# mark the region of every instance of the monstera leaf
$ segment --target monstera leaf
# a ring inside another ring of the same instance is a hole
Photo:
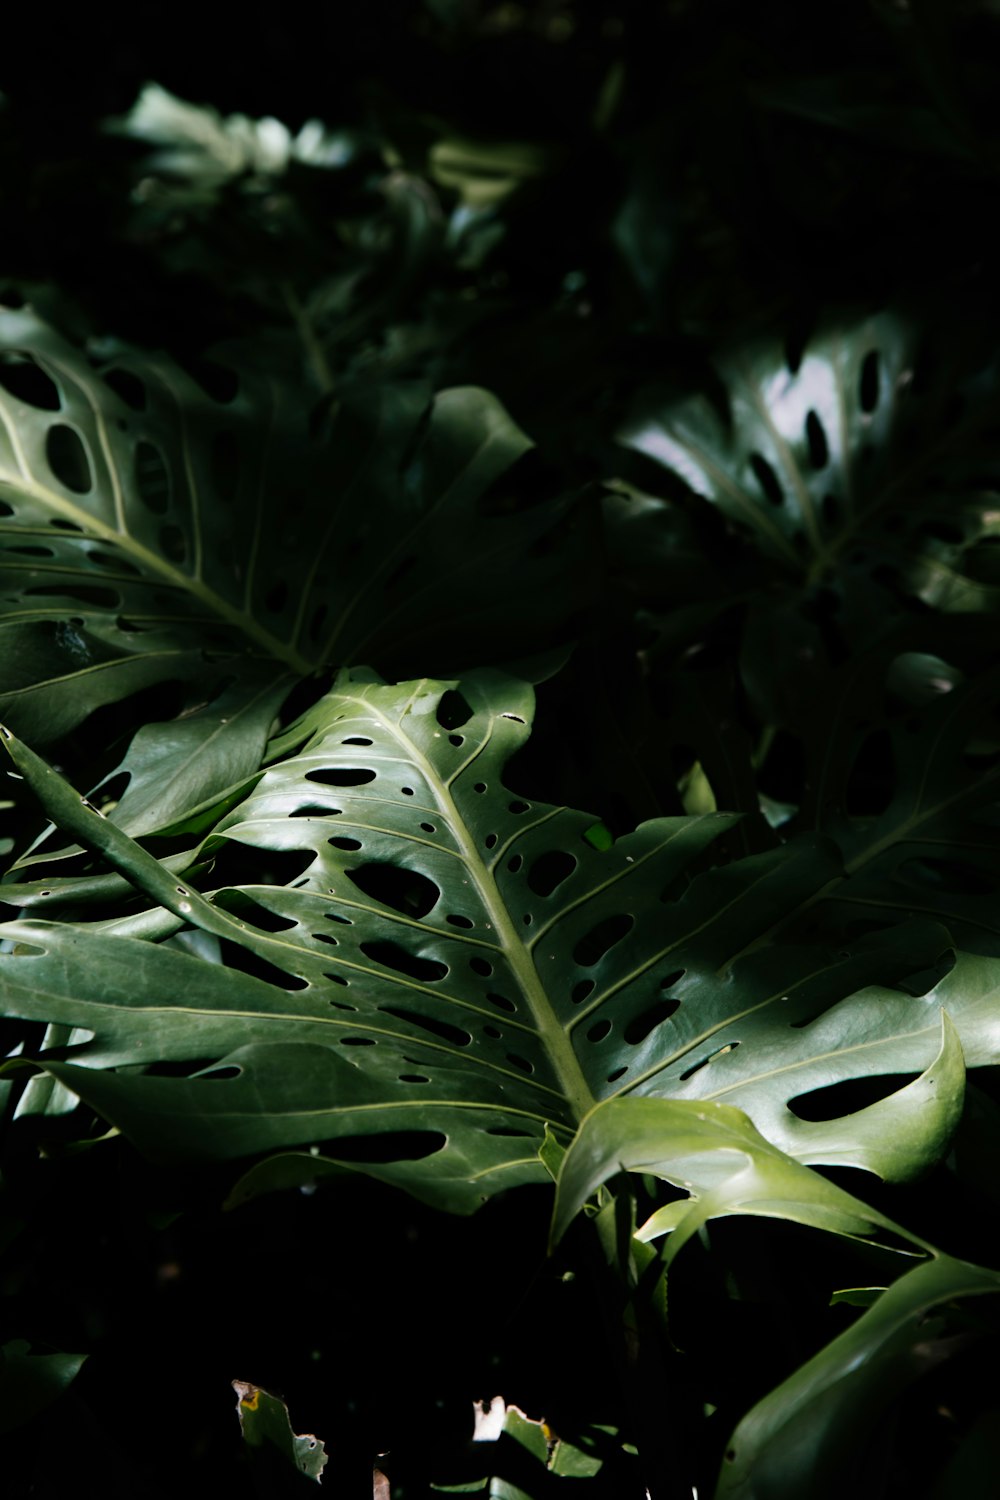
[[[945,612],[993,611],[997,606],[1000,463],[996,440],[996,373],[969,368],[937,347],[921,348],[915,333],[896,317],[884,315],[854,327],[818,335],[796,359],[777,346],[757,345],[720,360],[717,391],[666,405],[653,394],[641,396],[619,439],[667,472],[678,493],[673,502],[623,490],[608,510],[614,548],[626,578],[636,577],[655,616],[663,615],[663,599],[688,590],[683,559],[675,561],[669,537],[677,531],[676,507],[694,516],[707,504],[726,518],[710,579],[703,564],[702,600],[748,608],[743,654],[744,678],[765,721],[792,722],[818,696],[817,667],[876,639],[913,608],[926,605]],[[668,615],[662,624],[668,634],[677,627]],[[777,651],[784,671],[773,669]]]
[[[310,395],[298,384],[228,360],[202,368],[202,378],[213,394],[167,359],[123,350],[92,360],[25,310],[0,310],[0,713],[35,744],[60,739],[96,708],[158,684],[187,683],[190,710],[246,684],[243,703],[256,699],[264,682],[358,659],[443,669],[533,647],[541,620],[549,627],[587,584],[563,497],[521,505],[496,489],[505,474],[532,446],[491,395],[476,389],[454,389],[430,400],[420,388],[384,388],[311,423]],[[558,526],[563,546],[557,567],[547,544]]]
[[[387,1136],[377,1174],[451,1207],[468,1210],[500,1187],[546,1178],[538,1153],[548,1126],[566,1143],[598,1102],[625,1096],[724,1100],[745,1109],[768,1137],[800,1160],[858,1165],[898,1178],[920,1169],[944,1147],[961,1101],[963,1045],[979,1063],[1000,1055],[992,976],[912,996],[906,978],[935,964],[949,940],[933,923],[897,926],[845,950],[768,942],[783,915],[826,887],[841,870],[834,846],[810,840],[724,864],[731,815],[655,819],[609,845],[593,815],[519,798],[504,787],[504,764],[529,736],[533,694],[524,682],[484,671],[452,684],[424,680],[395,686],[350,672],[276,744],[276,762],[203,839],[197,859],[241,874],[205,894],[120,831],[7,731],[6,747],[55,823],[101,858],[110,875],[102,922],[15,920],[4,927],[10,951],[0,956],[0,990],[7,1015],[86,1029],[91,1039],[56,1047],[36,1061],[155,1155],[226,1158],[297,1144]],[[837,1082],[904,1071],[923,1077],[842,1123],[800,1119],[789,1104]],[[34,891],[35,910],[64,908],[68,893]],[[146,911],[121,897],[130,890],[146,897]],[[265,876],[280,859],[286,884]]]

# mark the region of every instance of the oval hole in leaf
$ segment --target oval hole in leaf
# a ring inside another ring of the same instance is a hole
[[[308,982],[300,977],[287,973],[243,946],[229,940],[223,939],[220,944],[221,961],[230,968],[237,970],[284,991],[296,991],[308,988]]]
[[[784,504],[784,494],[773,468],[761,454],[755,452],[750,455],[750,465],[764,497],[771,505],[780,506]]]
[[[376,779],[376,772],[366,768],[343,768],[335,767],[315,770],[306,773],[306,779],[320,784],[344,787],[351,787],[369,784]]]
[[[580,1004],[591,994],[595,987],[595,982],[590,979],[585,979],[576,984],[573,989],[571,996],[572,1003],[576,1004]]]
[[[29,354],[16,350],[0,353],[0,386],[17,399],[38,410],[53,412],[60,410],[61,403],[58,389],[54,382]]]
[[[375,963],[423,982],[435,982],[445,977],[449,971],[447,964],[411,953],[394,942],[382,940],[370,942],[363,942],[360,946],[361,952]]]
[[[80,435],[71,427],[64,423],[56,423],[49,428],[46,437],[46,457],[50,468],[57,481],[75,494],[86,494],[92,489],[93,480],[89,457]]]
[[[232,1065],[222,1066],[195,1075],[199,1081],[205,1080],[209,1081],[226,1080],[241,1076],[241,1068]]]
[[[506,1060],[512,1065],[528,1075],[533,1074],[535,1070],[533,1065],[529,1060],[518,1054],[506,1054]]]
[[[347,872],[348,879],[362,892],[403,915],[420,919],[427,915],[440,897],[439,887],[430,879],[419,872],[391,864],[372,862]]]
[[[345,837],[332,837],[327,840],[328,845],[343,851],[356,851],[362,848],[363,846],[360,840],[354,838],[343,836]]]
[[[339,1138],[321,1144],[324,1153],[344,1161],[360,1163],[386,1163],[405,1160],[421,1160],[443,1149],[448,1142],[444,1134],[434,1131],[406,1131],[402,1132],[386,1132],[371,1136]]]
[[[623,1077],[628,1070],[628,1066],[624,1065],[617,1068],[607,1075],[607,1082],[612,1083]]]
[[[136,489],[143,504],[154,514],[163,515],[169,510],[171,491],[169,471],[158,448],[147,440],[140,440],[136,445],[133,458],[133,468]]]
[[[486,997],[488,1001],[501,1010],[507,1013],[515,1013],[517,1008],[514,1002],[503,996],[494,992],[489,992]]]
[[[605,919],[583,936],[577,943],[573,951],[573,961],[581,966],[590,967],[598,963],[614,945],[620,941],[631,931],[635,924],[635,919],[632,915],[622,913]]]
[[[469,959],[469,966],[473,972],[482,977],[490,977],[493,973],[493,965],[486,960],[478,956]]]
[[[735,1051],[741,1044],[737,1041],[717,1048],[680,1074],[680,1080],[685,1081],[697,1073],[716,1057]]]
[[[575,871],[578,862],[573,856],[562,850],[553,850],[542,854],[531,866],[527,876],[527,884],[532,892],[542,898],[548,898],[563,881]]]
[[[858,397],[861,410],[867,414],[873,413],[878,403],[880,376],[880,358],[877,350],[870,350],[863,359],[859,378]]]
[[[805,430],[810,462],[813,469],[819,471],[826,467],[829,460],[829,450],[824,428],[815,411],[810,410],[806,416]]]
[[[215,900],[217,906],[244,921],[263,930],[273,933],[291,930],[297,926],[296,921],[267,909],[251,898],[236,890],[226,890],[218,893]]]
[[[655,1028],[675,1013],[679,1006],[679,1001],[672,997],[668,997],[655,1002],[629,1021],[624,1030],[624,1038],[630,1045],[637,1045],[644,1041]]]
[[[133,411],[137,413],[143,412],[147,405],[147,395],[146,388],[142,380],[132,372],[119,367],[113,367],[101,373],[104,383]]]
[[[430,1082],[428,1075],[408,1074],[398,1074],[398,1081],[406,1083],[417,1084],[424,1084]]]
[[[601,1019],[594,1023],[588,1030],[586,1034],[589,1041],[597,1043],[605,1039],[612,1030],[612,1023],[606,1019]]]
[[[374,742],[369,738],[364,736],[351,736],[343,738],[342,743],[346,745],[369,746]]]
[[[314,803],[308,803],[293,810],[289,816],[294,818],[318,816],[339,816],[342,810]]]
[[[439,725],[445,730],[455,730],[465,725],[473,717],[473,710],[460,692],[449,688],[442,696],[437,709],[436,718]]]
[[[417,1027],[441,1040],[445,1041],[454,1046],[465,1047],[472,1043],[472,1035],[468,1031],[436,1018],[404,1009],[385,1006],[380,1006],[380,1011]]]
[[[459,914],[448,914],[445,919],[448,924],[461,929],[469,929],[473,928],[474,924],[471,920],[464,916]]]
[[[523,813],[530,810],[530,804],[520,799],[515,799],[508,804],[508,811],[516,815]]]
[[[806,1093],[788,1101],[788,1108],[796,1117],[805,1121],[818,1122],[831,1121],[856,1112],[882,1100],[911,1082],[913,1075],[886,1074],[875,1077],[848,1080]]]

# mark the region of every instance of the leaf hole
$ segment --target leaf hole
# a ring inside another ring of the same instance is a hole
[[[332,767],[308,771],[305,779],[321,784],[340,787],[352,787],[370,784],[376,779],[376,772],[368,768],[351,768]]]
[[[530,804],[520,799],[515,799],[508,804],[508,811],[513,814],[518,815],[530,810]]]
[[[408,1023],[453,1046],[464,1047],[469,1046],[473,1039],[471,1033],[439,1018],[401,1008],[383,1006],[379,1008],[382,1013]]]
[[[788,1109],[799,1119],[812,1122],[824,1122],[838,1119],[880,1102],[911,1082],[914,1075],[888,1074],[867,1078],[845,1080],[798,1096],[788,1101]]]
[[[629,1066],[625,1065],[617,1068],[607,1075],[607,1082],[612,1083],[616,1082],[627,1073]]]
[[[612,1029],[612,1023],[606,1019],[601,1019],[594,1023],[588,1030],[586,1034],[589,1041],[593,1043],[598,1043],[604,1040],[610,1033]]]
[[[319,816],[323,817],[340,815],[341,810],[314,803],[308,803],[297,808],[291,812],[290,817],[297,818]]]
[[[484,845],[488,850],[492,850],[496,845],[498,841],[498,835],[495,833],[489,833],[484,840]]]
[[[738,1042],[728,1043],[716,1049],[702,1058],[696,1063],[680,1074],[680,1081],[686,1081],[706,1066],[715,1058],[735,1051],[741,1044]]]
[[[417,1074],[399,1074],[397,1080],[404,1083],[417,1084],[425,1084],[431,1081],[427,1075]]]
[[[506,1055],[506,1061],[526,1074],[530,1075],[535,1072],[534,1066],[530,1061],[519,1054],[511,1053]]]
[[[445,919],[448,924],[454,927],[462,929],[473,929],[474,923],[468,918],[459,914],[448,914]]]
[[[755,452],[750,455],[750,465],[764,497],[771,505],[780,506],[784,504],[784,494],[773,468],[761,454]]]
[[[576,870],[578,862],[575,857],[561,850],[553,850],[544,853],[535,860],[527,874],[527,883],[530,890],[539,897],[547,898]]]
[[[144,382],[132,372],[120,367],[113,367],[101,372],[101,377],[106,385],[135,413],[144,412],[147,406],[147,394]]]
[[[869,415],[874,412],[878,402],[880,379],[880,358],[877,350],[870,350],[863,359],[859,378],[858,397],[861,410]]]
[[[420,1160],[438,1153],[447,1143],[446,1138],[441,1132],[423,1131],[387,1132],[367,1137],[338,1138],[326,1144],[330,1154],[343,1161],[374,1164],[408,1160]]]
[[[483,782],[478,782],[474,784],[473,789],[477,794],[484,794],[487,790],[487,784]]]
[[[215,904],[222,910],[264,931],[275,933],[292,930],[298,926],[296,921],[281,914],[269,910],[250,897],[239,891],[231,889],[219,892],[215,898]],[[179,894],[187,895],[187,892],[178,887]]]
[[[501,1039],[503,1034],[499,1028],[491,1025],[485,1025],[483,1028],[483,1034],[491,1039]]]
[[[82,439],[75,429],[64,423],[56,423],[47,430],[45,447],[47,462],[56,480],[67,489],[76,494],[86,494],[91,490],[93,482],[90,461]]]
[[[169,510],[171,493],[170,475],[160,450],[149,441],[141,440],[135,446],[133,457],[133,474],[139,498],[149,511],[156,515],[164,515]]]
[[[404,785],[401,789],[401,793],[406,796],[413,796],[414,792],[413,788]]]
[[[829,461],[829,449],[825,432],[823,425],[814,410],[810,410],[806,416],[805,431],[810,463],[813,469],[818,471],[824,469]]]
[[[511,720],[520,724],[525,724],[526,721],[519,715],[509,712],[503,712],[500,716],[506,719]]]
[[[523,863],[523,858],[519,855],[515,855],[507,862],[507,869],[510,873],[515,874],[520,870]]]
[[[509,1014],[516,1013],[517,1008],[514,1002],[504,996],[494,992],[488,992],[485,998],[497,1008]]]
[[[427,915],[436,903],[440,895],[439,887],[430,879],[418,872],[387,863],[370,863],[348,872],[348,878],[362,892],[403,915],[419,919]]]
[[[253,977],[282,991],[298,991],[309,988],[308,982],[279,968],[257,954],[237,943],[224,939],[220,943],[221,960],[229,967]]]
[[[447,730],[456,730],[467,724],[473,715],[473,710],[460,692],[450,688],[442,696],[437,708],[436,719],[440,727]]]
[[[573,1004],[580,1004],[592,993],[595,988],[595,981],[591,979],[585,979],[577,983],[574,987],[571,994],[571,1000]]]
[[[343,738],[342,743],[346,745],[366,746],[370,746],[374,743],[370,738],[363,736],[351,736]]]
[[[461,747],[464,743],[464,737],[457,734],[449,734],[449,743],[455,747]]]
[[[384,967],[420,981],[432,983],[443,979],[449,971],[447,965],[437,960],[429,959],[405,949],[397,943],[385,939],[360,943],[360,949],[365,956]]]
[[[60,410],[61,402],[57,386],[31,355],[15,350],[0,353],[0,386],[17,399],[37,410],[53,412]]]
[[[573,959],[576,964],[585,967],[591,967],[596,964],[619,942],[631,931],[635,924],[635,917],[624,913],[606,918],[578,941],[573,951]]]
[[[624,1039],[631,1045],[637,1045],[645,1041],[653,1030],[677,1011],[680,1002],[671,996],[655,1002],[629,1021],[624,1030]]]
[[[483,958],[477,956],[469,959],[469,967],[473,972],[482,977],[490,977],[493,973],[493,965]]]
[[[367,1037],[350,1036],[340,1038],[340,1045],[349,1046],[376,1046],[375,1039]]]
[[[332,837],[327,840],[328,845],[343,851],[357,851],[363,847],[362,842],[360,840],[346,836],[341,837]]]

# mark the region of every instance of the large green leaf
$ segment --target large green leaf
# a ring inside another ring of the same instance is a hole
[[[20,733],[40,744],[63,736],[95,708],[166,681],[194,682],[209,698],[249,668],[257,692],[262,662],[276,675],[360,659],[443,668],[532,647],[541,621],[550,627],[586,587],[579,538],[568,528],[569,496],[523,504],[495,487],[532,445],[488,392],[459,388],[430,399],[416,386],[381,389],[311,423],[311,398],[301,382],[261,372],[246,358],[223,354],[204,376],[215,396],[167,358],[116,350],[93,360],[25,310],[0,309],[0,712]],[[559,527],[564,545],[557,566],[547,542]]]
[[[932,924],[904,924],[846,949],[766,943],[768,933],[841,870],[832,845],[808,841],[715,867],[734,819],[726,815],[655,819],[614,843],[594,836],[594,816],[517,797],[503,786],[504,763],[528,738],[533,696],[525,683],[486,671],[460,682],[386,685],[365,673],[348,673],[277,745],[284,753],[202,842],[197,858],[240,870],[240,880],[203,895],[102,816],[10,733],[4,743],[50,817],[155,906],[142,913],[115,897],[98,924],[17,920],[4,928],[13,950],[0,957],[0,990],[7,1015],[87,1028],[93,1039],[39,1058],[41,1064],[154,1154],[228,1157],[289,1145],[405,1131],[420,1133],[415,1149],[377,1172],[451,1206],[469,1208],[500,1186],[545,1179],[538,1152],[547,1124],[567,1141],[597,1101],[629,1094],[738,1103],[783,1147],[806,1159],[860,1165],[893,1177],[919,1171],[944,1144],[962,1094],[961,1054],[941,1010],[977,1063],[1000,1056],[992,971],[912,996],[904,984],[948,949],[947,934]],[[800,1096],[847,1080],[903,1072],[928,1075],[859,1118],[810,1125],[787,1107]],[[197,952],[154,942],[186,928],[202,933]],[[279,858],[290,860],[285,884],[252,875]],[[34,891],[37,909],[66,902],[66,891]],[[923,1110],[929,1130],[912,1129]]]
[[[822,666],[871,643],[917,606],[953,613],[995,611],[999,600],[996,561],[998,460],[995,427],[997,383],[994,368],[980,369],[954,345],[922,340],[901,318],[887,315],[817,334],[796,358],[774,343],[760,342],[718,360],[716,390],[671,402],[651,393],[641,395],[619,439],[650,461],[649,484],[659,467],[676,498],[659,500],[626,488],[607,511],[613,546],[624,575],[638,590],[669,641],[678,625],[664,610],[665,599],[686,598],[697,575],[701,618],[737,604],[747,610],[741,655],[744,679],[765,722],[800,722],[803,706],[822,701]],[[699,557],[695,572],[671,544],[676,533],[706,526],[705,507],[720,512],[727,526],[709,529],[711,564]]]
[[[854,1324],[761,1401],[743,1418],[728,1444],[715,1500],[795,1500],[806,1493],[817,1500],[836,1500],[866,1478],[867,1446],[899,1392],[955,1350],[954,1324],[949,1328],[948,1312],[961,1300],[1000,1293],[1000,1274],[945,1256],[938,1256],[905,1273]]]

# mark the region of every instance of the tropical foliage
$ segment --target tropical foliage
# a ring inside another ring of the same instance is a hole
[[[338,39],[357,70],[338,97],[306,65],[301,101],[183,76],[169,48],[109,94],[68,91],[78,129],[53,152],[17,79],[0,102],[0,180],[14,224],[0,297],[0,731],[5,762],[0,976],[4,1287],[0,1425],[17,1435],[14,1480],[29,1494],[90,1478],[109,1494],[168,1494],[198,1469],[227,1493],[327,1487],[407,1500],[441,1491],[522,1500],[713,1495],[719,1500],[975,1493],[995,1464],[995,1396],[973,1374],[1000,1312],[994,1229],[1000,1112],[1000,665],[1000,379],[993,294],[963,232],[997,163],[983,60],[999,45],[991,6],[849,6],[831,22],[822,66],[789,41],[786,7],[428,4],[395,8],[410,51],[384,58],[361,18]],[[43,232],[85,164],[97,255],[72,264]],[[41,1452],[41,1424],[64,1431],[79,1468]],[[524,81],[523,113],[504,95],[511,75]],[[274,46],[303,45],[273,18]]]

